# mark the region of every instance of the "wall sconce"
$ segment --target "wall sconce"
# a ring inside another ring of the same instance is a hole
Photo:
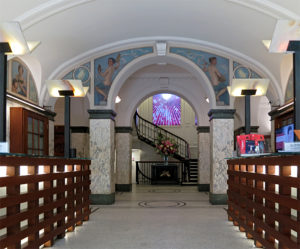
[[[121,101],[121,99],[118,95],[115,100],[115,103],[120,103]]]
[[[23,34],[20,24],[17,22],[4,22],[0,24],[0,142],[6,142],[6,94],[7,88],[6,90],[7,76],[7,54],[23,55],[29,53],[35,49],[41,42],[27,42]]]
[[[50,96],[55,97],[64,97],[65,99],[65,113],[64,136],[64,154],[65,158],[70,158],[70,101],[71,101],[70,97],[83,97],[85,96],[87,92],[89,87],[83,87],[82,82],[81,80],[47,80],[46,83],[48,92]]]
[[[232,96],[238,97],[245,96],[245,134],[250,134],[251,117],[250,108],[250,96],[265,96],[266,94],[270,79],[233,79],[232,81],[232,85],[227,87],[229,94]]]

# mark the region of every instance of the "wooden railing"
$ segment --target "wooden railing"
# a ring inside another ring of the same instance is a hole
[[[89,210],[90,179],[89,160],[70,159],[58,158],[46,158],[15,156],[6,156],[0,155],[0,248],[16,249],[17,248],[38,248],[42,245],[47,246],[52,246],[54,240],[65,236],[66,231],[73,231],[75,227],[80,225],[85,221],[89,219],[90,209]]]
[[[228,218],[234,225],[239,227],[240,231],[246,233],[247,238],[254,239],[256,247],[275,248],[286,248],[293,249],[300,248],[300,155],[291,155],[289,156],[276,156],[228,160],[228,177]]]

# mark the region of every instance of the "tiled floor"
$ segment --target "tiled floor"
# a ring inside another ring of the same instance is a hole
[[[253,241],[246,239],[231,223],[227,221],[227,216],[225,210],[226,206],[213,206],[208,203],[208,193],[199,193],[195,187],[165,186],[134,186],[133,193],[118,193],[116,197],[116,204],[109,206],[93,206],[93,212],[90,217],[90,221],[84,223],[84,225],[76,228],[75,232],[67,233],[66,238],[61,240],[57,240],[53,248],[76,249],[192,249],[244,249],[253,248]]]

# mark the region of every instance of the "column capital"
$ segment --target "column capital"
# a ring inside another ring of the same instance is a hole
[[[110,109],[104,110],[91,109],[89,110],[88,111],[89,115],[89,119],[110,119],[114,121],[117,114],[114,110],[108,110]]]
[[[210,133],[210,126],[198,126],[197,128],[197,132],[200,133]]]
[[[132,127],[121,126],[117,126],[116,128],[115,126],[115,132],[118,133],[129,133],[131,134],[133,130]]]
[[[208,113],[209,118],[210,120],[215,119],[234,119],[234,115],[236,111],[235,109],[211,109]]]

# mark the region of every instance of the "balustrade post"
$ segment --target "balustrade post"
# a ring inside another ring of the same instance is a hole
[[[47,189],[52,190],[53,188],[53,180],[47,180],[49,181],[44,181],[44,189]],[[53,165],[47,165],[45,166],[44,167],[44,174],[53,174]],[[44,204],[47,205],[53,203],[53,195],[46,195],[44,199]],[[52,233],[54,227],[52,222],[51,224],[45,227],[44,232],[45,235]],[[51,219],[53,216],[53,209],[50,210],[44,213],[44,218],[47,219]],[[50,247],[52,246],[54,241],[53,238],[51,239],[45,243],[44,244],[45,247]]]
[[[254,187],[254,180],[249,178],[247,178],[246,181],[247,187],[251,189],[252,188]],[[246,171],[249,173],[253,173],[255,172],[254,167],[254,165],[246,165]],[[247,225],[247,227],[253,230],[253,221],[249,220],[251,219],[246,219]],[[253,194],[248,192],[247,193],[246,198],[250,201],[252,202],[253,200]],[[252,216],[253,216],[253,207],[248,207],[247,210],[248,213]],[[248,239],[252,239],[254,237],[248,232],[247,231],[246,235]]]
[[[76,179],[76,184],[78,184],[78,187],[76,187],[76,207],[83,205],[82,204],[82,192],[83,188],[82,181],[82,174],[79,175],[81,176],[77,176]],[[76,217],[81,216],[82,214],[82,208],[80,208],[80,209],[76,211]],[[82,165],[75,165],[76,171],[82,171]],[[82,220],[78,220],[76,224],[78,226],[82,225]]]
[[[240,180],[239,176],[234,176],[234,183],[235,185],[239,185],[240,184]],[[234,187],[234,193],[240,195],[240,189],[236,187]],[[241,165],[234,165],[234,171],[239,172],[240,166]],[[234,213],[236,217],[239,217],[239,210],[235,209],[234,208]],[[234,201],[234,202],[238,207],[239,205],[239,201],[235,196]],[[233,223],[234,225],[235,226],[239,226],[239,224],[235,219]]]
[[[85,175],[83,177],[83,181],[85,185],[83,187],[84,194],[83,197],[83,202],[84,204],[83,211],[85,215],[86,213],[88,214],[84,216],[84,221],[88,221],[89,219],[89,207],[90,203],[89,199],[90,191],[90,183],[89,174],[85,174],[89,172],[89,166],[90,165],[86,164],[84,166],[84,171]]]
[[[74,190],[75,189],[71,188],[67,191],[67,209],[68,213],[67,220],[68,222],[72,220],[74,220],[74,211],[73,213],[74,207]],[[67,184],[68,186],[74,184],[74,177],[68,177],[67,180]],[[74,165],[67,165],[67,172],[73,172],[74,170]],[[69,232],[73,232],[74,231],[74,227],[73,225],[67,228],[68,233]]]
[[[242,185],[245,186],[246,184],[246,178],[244,177],[240,177],[239,181],[241,186]],[[240,195],[242,198],[246,198],[247,192],[245,190],[241,189],[240,190]],[[241,173],[242,172],[246,172],[246,165],[240,165],[239,169]],[[246,209],[246,204],[243,200],[240,204],[239,202],[239,206],[244,210]],[[242,214],[240,214],[239,217],[241,220],[245,222],[246,220],[246,216]],[[245,227],[241,225],[240,224],[239,228],[241,232],[245,232]]]
[[[285,196],[290,197],[291,195],[291,187],[280,184],[279,187],[279,193],[281,196]],[[291,234],[291,231],[289,227],[286,227],[284,223],[279,222],[279,229],[280,233],[290,238]],[[291,209],[283,205],[279,204],[279,213],[285,216],[286,216],[287,219],[290,219],[291,213]],[[286,166],[280,165],[279,175],[282,176],[289,177],[291,174],[291,168],[290,166]],[[286,249],[289,247],[284,246],[282,242],[279,241],[279,249]]]
[[[271,228],[275,228],[275,219],[270,215],[265,214],[265,221]],[[275,185],[274,183],[266,182],[265,185],[265,190],[270,193],[275,193]],[[275,175],[276,170],[276,166],[270,165],[266,165],[266,174],[269,175]],[[269,209],[275,211],[275,202],[273,202],[269,200],[265,200],[265,206]],[[265,235],[265,239],[270,242],[270,243],[275,244],[275,239],[270,233],[266,232]]]
[[[59,190],[63,188],[64,188],[65,184],[65,178],[63,178],[57,180],[57,189]],[[64,227],[65,223],[65,218],[63,215],[63,218],[57,221],[57,228]],[[62,205],[57,208],[57,215],[59,215],[61,213],[65,212],[65,203],[62,204]],[[65,191],[64,191],[57,194],[57,200],[64,199],[65,197]],[[59,173],[63,173],[64,171],[64,165],[57,165],[57,172]],[[59,239],[64,238],[65,236],[65,230],[56,237]]]
[[[20,232],[20,222],[18,222],[13,225],[8,227],[7,228],[7,237],[13,236],[12,237]],[[7,196],[11,196],[11,197],[20,195],[20,185],[13,185],[7,187]],[[19,176],[20,174],[20,166],[7,166],[7,176]],[[20,213],[20,204],[16,204],[7,208],[7,217],[16,215],[16,214]],[[15,242],[7,247],[7,249],[20,249],[21,247],[21,242],[19,241],[15,241]]]
[[[264,186],[263,181],[257,180],[255,180],[255,188],[259,190],[264,190]],[[263,214],[259,209],[255,208],[255,212],[254,216],[258,219],[262,221],[263,221]],[[263,174],[264,172],[264,166],[262,165],[256,165],[255,168],[255,173],[258,174]],[[263,198],[257,195],[255,195],[255,202],[260,205],[263,206]],[[263,231],[263,230],[259,225],[255,224],[255,230],[257,233],[262,235]],[[255,246],[261,248],[263,247],[261,243],[259,241],[255,240]]]
[[[34,213],[34,215],[28,219],[28,226],[33,227],[37,230],[32,234],[28,236],[28,240],[29,246],[39,239],[39,230],[36,229],[37,225],[39,222],[39,215],[38,213]],[[28,202],[28,210],[35,210],[38,208],[39,204],[39,200],[40,199],[36,198]],[[33,183],[29,183],[28,186],[28,193],[34,193],[38,191],[39,187],[38,181]],[[28,166],[28,174],[34,176],[38,174],[38,166]]]

